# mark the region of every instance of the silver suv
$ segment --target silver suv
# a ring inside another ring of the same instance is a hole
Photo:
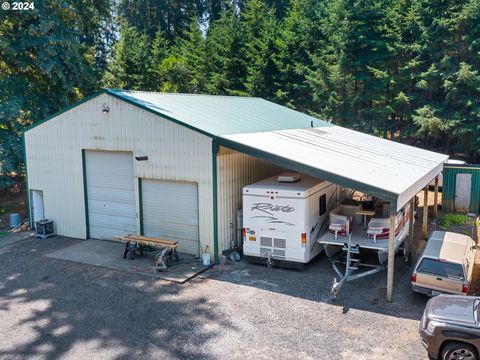
[[[480,297],[456,295],[440,295],[429,300],[424,311],[420,324],[419,330],[422,343],[427,350],[429,357],[433,359],[452,360],[479,360],[480,342]]]

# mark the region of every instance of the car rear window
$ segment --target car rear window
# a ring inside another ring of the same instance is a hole
[[[463,280],[464,278],[463,270],[460,264],[457,264],[444,261],[437,260],[426,258],[424,258],[419,265],[416,272],[420,272],[446,278],[451,278]]]

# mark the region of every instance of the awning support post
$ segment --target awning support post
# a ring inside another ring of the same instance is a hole
[[[388,257],[387,280],[387,295],[386,299],[390,304],[393,300],[393,285],[394,271],[395,249],[395,225],[396,213],[391,209],[390,215],[389,238]]]
[[[425,240],[426,239],[428,234],[428,187],[427,185],[424,189],[423,206],[422,228],[422,236]]]
[[[434,201],[433,214],[433,218],[437,219],[438,213],[438,184],[439,180],[438,175],[435,179],[434,184]]]
[[[409,226],[409,236],[408,236],[410,244],[410,255],[413,261],[414,250],[416,247],[414,246],[415,242],[414,237],[414,218],[415,210],[416,196],[410,200]]]

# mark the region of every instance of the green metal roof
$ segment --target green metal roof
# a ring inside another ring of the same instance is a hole
[[[308,115],[268,101],[260,98],[250,97],[204,95],[195,94],[163,93],[119,90],[107,89],[107,93],[193,129],[214,136],[288,129],[309,128],[312,122],[314,127],[330,126],[331,124]]]

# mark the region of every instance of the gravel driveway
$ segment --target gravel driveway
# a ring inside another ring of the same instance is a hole
[[[132,359],[356,359],[427,359],[419,340],[417,329],[419,320],[427,299],[411,292],[408,286],[409,268],[397,258],[394,304],[385,304],[386,272],[347,284],[336,301],[332,302],[327,294],[334,274],[327,259],[322,257],[302,271],[273,269],[241,262],[233,266],[217,266],[206,274],[206,278],[198,278],[181,285],[136,274],[126,273],[44,257],[53,250],[77,243],[75,239],[56,237],[44,241],[28,239],[0,248],[0,359]]]

